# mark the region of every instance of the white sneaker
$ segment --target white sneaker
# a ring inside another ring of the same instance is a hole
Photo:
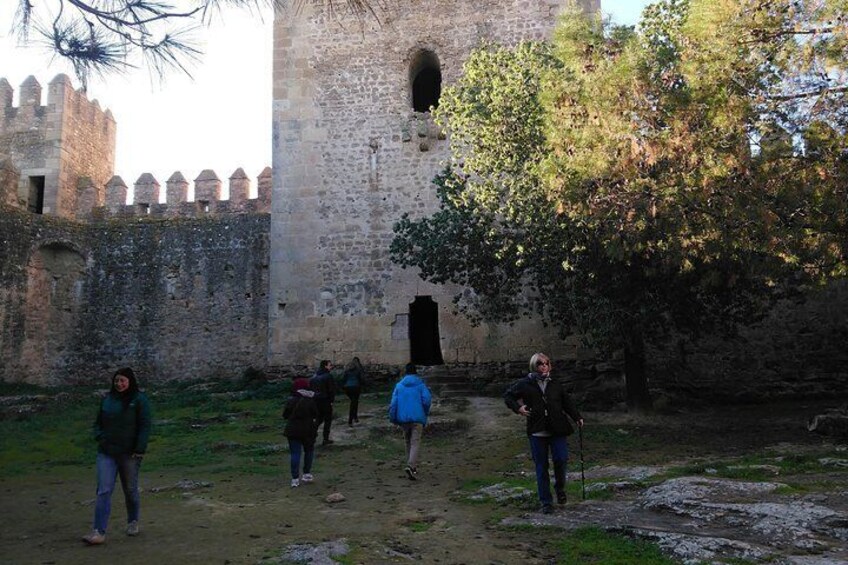
[[[292,479],[291,484],[291,488],[295,488],[300,486],[300,479],[294,478],[296,479]]]
[[[106,539],[105,533],[102,533],[95,529],[91,533],[83,537],[82,540],[88,545],[99,545],[105,543]]]
[[[301,480],[304,483],[310,483],[314,481],[314,476],[310,473],[304,473],[306,474],[302,475]]]

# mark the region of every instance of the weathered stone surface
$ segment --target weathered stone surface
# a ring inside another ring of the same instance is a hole
[[[154,493],[164,492],[176,490],[185,492],[197,490],[205,488],[210,488],[214,486],[213,482],[187,479],[178,480],[174,485],[153,487],[149,489],[149,492]]]
[[[250,365],[261,365],[266,357],[268,286],[268,215],[251,214],[236,215],[211,221],[201,219],[176,221],[136,220],[98,222],[86,224],[4,208],[0,213],[0,241],[4,241],[0,264],[0,380],[52,384],[75,382],[102,382],[116,367],[132,365],[143,381],[218,376],[238,377]]]
[[[350,549],[346,539],[341,539],[317,544],[294,544],[287,547],[282,554],[280,561],[287,563],[308,563],[316,565],[335,565],[339,562],[334,557],[341,557],[349,553]],[[263,560],[266,564],[269,560]]]
[[[476,492],[468,497],[470,500],[481,500],[492,499],[498,502],[503,502],[509,500],[513,500],[526,499],[534,496],[534,492],[529,489],[521,487],[510,486],[505,483],[498,483],[480,489]]]
[[[833,437],[837,439],[848,439],[848,409],[842,408],[842,409],[830,411],[824,414],[817,415],[809,422],[808,427],[809,431]]]
[[[684,477],[668,480],[646,490],[633,500],[589,501],[571,505],[552,515],[534,513],[502,521],[506,525],[533,525],[572,529],[592,524],[614,531],[644,538],[659,544],[666,552],[685,563],[720,563],[732,558],[783,563],[843,563],[848,552],[844,543],[848,540],[848,513],[823,505],[829,501],[826,496],[794,498],[779,495],[780,483],[766,482],[762,483],[698,477]]]
[[[678,533],[647,530],[641,530],[637,528],[628,533],[650,541],[657,544],[665,553],[678,559],[687,565],[701,565],[705,563],[726,563],[727,559],[733,558],[754,561],[761,561],[773,558],[773,554],[765,548],[747,543],[719,537],[682,534]]]
[[[448,156],[448,141],[427,113],[414,110],[411,86],[421,60],[437,65],[444,85],[456,81],[463,62],[483,40],[506,44],[549,37],[565,1],[537,2],[511,0],[481,4],[459,0],[402,0],[379,5],[380,15],[391,26],[345,14],[331,19],[318,2],[294,16],[287,13],[275,19],[275,54],[273,96],[273,153],[275,177],[272,219],[271,302],[286,304],[283,310],[271,312],[270,363],[314,363],[314,359],[359,356],[365,363],[402,364],[410,359],[410,305],[418,297],[432,297],[438,317],[438,341],[443,359],[449,363],[527,359],[538,350],[552,351],[557,358],[574,349],[535,320],[477,326],[452,312],[451,297],[464,289],[423,282],[414,269],[404,270],[389,260],[393,224],[405,211],[416,217],[436,211],[438,203],[432,180]],[[324,327],[317,335],[307,324],[313,318],[322,319]],[[587,0],[580,4],[596,11],[600,2]]]
[[[340,493],[336,492],[332,493],[326,497],[325,501],[332,504],[335,503],[339,503],[345,501],[346,497]]]

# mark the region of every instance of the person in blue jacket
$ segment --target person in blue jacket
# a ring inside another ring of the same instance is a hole
[[[132,368],[120,368],[113,376],[110,391],[101,402],[94,425],[94,435],[98,445],[96,461],[97,485],[93,531],[82,539],[87,545],[100,545],[106,541],[106,532],[111,509],[111,498],[119,475],[127,509],[127,536],[139,535],[140,497],[138,483],[141,462],[146,450],[151,430],[151,414],[150,405],[146,395],[140,391]]]
[[[390,422],[401,427],[405,437],[407,463],[404,471],[410,480],[417,480],[417,463],[423,428],[427,424],[431,403],[431,392],[417,374],[416,366],[411,363],[405,366],[405,375],[396,385],[394,389],[389,410],[389,416]]]

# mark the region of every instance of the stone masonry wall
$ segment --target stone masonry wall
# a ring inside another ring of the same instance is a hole
[[[137,368],[146,379],[159,380],[239,375],[247,366],[261,366],[265,358],[267,330],[268,246],[269,216],[263,213],[210,218],[158,220],[129,218],[84,224],[47,216],[35,215],[5,206],[0,209],[0,239],[5,253],[0,254],[0,381],[23,381],[45,384],[103,381],[118,366],[129,365]]]
[[[322,11],[320,3],[311,3],[298,14],[282,12],[275,21],[273,138],[274,182],[272,218],[270,363],[312,363],[321,358],[347,358],[356,354],[366,363],[402,363],[410,359],[409,320],[410,305],[417,296],[431,296],[438,305],[440,341],[445,363],[522,359],[541,349],[565,356],[580,355],[579,348],[561,342],[533,321],[523,321],[512,327],[491,325],[474,328],[451,310],[451,299],[458,288],[424,283],[413,270],[404,271],[391,263],[388,252],[394,222],[406,211],[418,216],[434,212],[438,203],[431,181],[448,155],[448,140],[433,124],[429,114],[412,111],[411,84],[412,65],[426,51],[439,61],[443,84],[454,82],[470,52],[485,40],[515,45],[520,40],[548,38],[563,2],[531,0],[398,0],[381,12],[379,25],[370,18],[341,17],[340,22]],[[598,1],[583,4],[597,10]]]
[[[764,319],[749,327],[741,328],[735,337],[710,335],[695,341],[671,340],[652,348],[648,361],[651,386],[661,395],[667,395],[673,399],[699,399],[706,402],[757,402],[783,398],[842,398],[848,400],[848,281],[842,280],[811,292],[802,300],[781,302]]]

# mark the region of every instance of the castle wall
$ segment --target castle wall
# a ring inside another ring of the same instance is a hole
[[[0,240],[4,241],[4,253],[0,254],[0,381],[58,384],[100,381],[118,366],[132,365],[147,379],[160,380],[239,375],[249,365],[261,365],[265,357],[267,328],[268,248],[269,216],[265,213],[177,219],[124,218],[82,223],[29,213],[5,206],[0,209]]]
[[[561,342],[533,321],[522,321],[511,327],[488,325],[474,328],[463,318],[452,314],[451,299],[459,288],[425,283],[411,270],[404,271],[390,262],[389,251],[393,224],[406,211],[417,217],[437,210],[436,193],[431,181],[448,155],[448,142],[426,113],[413,112],[410,80],[411,66],[423,50],[433,53],[440,63],[443,84],[450,84],[460,75],[462,62],[484,39],[512,45],[523,39],[542,39],[550,35],[562,2],[517,0],[469,2],[462,0],[400,0],[378,15],[382,20],[330,17],[314,2],[299,14],[281,13],[275,21],[273,120],[274,191],[271,230],[271,291],[269,363],[311,363],[322,357],[341,359],[358,354],[365,362],[402,363],[410,360],[409,309],[416,296],[431,296],[438,306],[440,344],[445,363],[519,359],[541,349],[560,355],[579,356],[579,347]],[[596,10],[597,2],[585,2]]]
[[[782,398],[846,398],[848,390],[848,280],[835,280],[823,288],[813,290],[797,300],[786,300],[778,304],[760,321],[743,328],[735,336],[705,335],[696,340],[670,339],[651,348],[648,357],[648,369],[652,384],[658,395],[678,399],[698,398],[710,402],[759,402]]]
[[[101,110],[97,101],[89,101],[83,92],[74,89],[67,75],[59,74],[49,83],[46,98],[46,104],[42,105],[42,87],[34,77],[28,77],[20,87],[19,106],[13,106],[13,89],[5,79],[0,79],[0,153],[8,155],[21,173],[17,194],[17,206],[26,209],[29,201],[30,177],[44,177],[44,214],[71,218],[84,215],[91,206],[103,205],[103,189],[114,170],[116,124],[110,112]],[[81,197],[81,179],[90,179],[95,194]]]

